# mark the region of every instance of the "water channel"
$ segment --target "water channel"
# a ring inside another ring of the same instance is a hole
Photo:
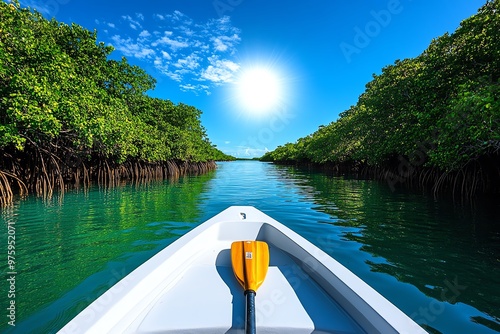
[[[219,162],[217,170],[205,175],[145,184],[130,184],[108,189],[97,186],[56,195],[49,199],[29,197],[1,210],[0,221],[3,253],[8,254],[8,234],[15,230],[15,298],[7,298],[11,286],[7,255],[3,256],[0,266],[4,278],[0,286],[2,317],[0,332],[15,333],[54,333],[103,292],[150,257],[199,224],[232,205],[252,205],[288,226],[325,251],[368,283],[431,333],[500,333],[500,207],[498,199],[488,198],[465,204],[455,203],[450,199],[436,199],[428,195],[401,190],[393,191],[385,183],[329,176],[322,173],[252,161]],[[15,300],[15,327],[9,325],[9,306]]]

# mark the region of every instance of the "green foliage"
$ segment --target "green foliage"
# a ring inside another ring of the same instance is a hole
[[[268,161],[288,162],[305,160],[317,163],[358,161],[371,165],[383,165],[395,157],[411,157],[420,152],[425,152],[424,161],[419,161],[419,165],[436,166],[444,170],[458,170],[473,160],[486,155],[498,155],[500,146],[500,0],[493,0],[487,2],[475,15],[463,21],[458,29],[452,34],[446,34],[432,41],[428,48],[419,56],[412,59],[398,60],[392,65],[387,66],[366,85],[366,90],[360,97],[357,104],[341,114],[338,120],[320,128],[314,133],[291,144],[287,144],[267,153],[262,159]]]
[[[211,144],[200,121],[201,112],[194,107],[182,104],[174,105],[171,101],[148,97],[146,93],[155,87],[155,80],[142,69],[128,63],[124,57],[119,61],[108,59],[114,48],[97,42],[97,31],[91,32],[75,24],[69,25],[52,20],[47,20],[39,13],[21,7],[17,1],[10,4],[0,1],[0,150],[13,153],[22,151],[29,145],[48,150],[55,147],[64,147],[74,155],[85,157],[95,157],[122,162],[128,159],[139,159],[150,162],[158,162],[172,159],[197,162],[224,158],[230,159]]]

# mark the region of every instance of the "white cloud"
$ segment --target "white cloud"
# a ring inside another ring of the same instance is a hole
[[[228,46],[223,43],[220,38],[214,38],[213,40],[214,46],[217,51],[221,51],[223,52],[227,50],[228,48]]]
[[[163,66],[163,63],[161,58],[157,57],[156,57],[154,61],[154,65],[158,67]]]
[[[151,36],[151,35],[147,30],[143,30],[139,35],[139,37],[145,39]]]
[[[216,20],[219,24],[224,25],[229,24],[230,22],[230,17],[228,16],[224,16],[222,17],[217,20]]]
[[[164,71],[164,74],[171,78],[171,79],[175,81],[180,82],[182,81],[182,77],[181,74],[173,72],[166,71],[165,73]]]
[[[128,22],[130,27],[135,30],[138,30],[136,29],[140,28],[142,29],[142,25],[138,21],[133,19],[130,15],[125,15],[121,18]]]
[[[171,55],[167,52],[162,50],[161,53],[163,58],[168,59],[166,60],[170,60],[172,59]]]
[[[228,50],[229,49],[233,49],[235,44],[236,44],[241,40],[238,34],[234,34],[231,36],[220,36],[214,37],[210,40],[214,43],[214,48],[218,51],[224,52]]]
[[[233,81],[234,73],[240,67],[235,63],[228,60],[218,60],[211,65],[204,69],[201,74],[201,78],[205,80],[211,81],[215,83],[228,83]]]
[[[204,94],[209,95],[211,94],[209,88],[211,88],[207,85],[203,85],[197,84],[199,85],[187,84],[181,84],[180,87],[182,91],[190,91],[198,95],[200,91],[201,92],[206,93]]]
[[[116,27],[115,24],[111,23],[107,23],[108,26],[112,28],[115,28]]]
[[[174,14],[170,14],[166,15],[166,18],[173,22],[181,22],[186,25],[190,25],[193,24],[193,20],[188,17],[188,16],[177,10],[176,10],[172,13]]]
[[[124,39],[117,35],[112,36],[113,43],[114,41],[113,46],[118,50],[122,52],[126,56],[132,56],[139,59],[146,58],[150,58],[155,55],[155,51],[147,46],[139,43],[135,43],[131,38]]]
[[[244,158],[260,157],[270,150],[266,147],[262,148],[258,148],[240,145],[241,146],[237,146],[237,148],[232,150],[227,150],[229,151],[225,153],[238,157],[246,157]]]
[[[195,90],[196,88],[196,86],[191,84],[181,84],[180,87],[185,90],[187,91],[188,90]]]
[[[180,29],[178,30],[182,31],[182,33],[186,36],[190,37],[195,35],[195,31],[190,29],[189,27],[182,26],[178,28]]]
[[[205,22],[196,22],[178,10],[168,14],[160,13],[152,16],[155,20],[156,30],[147,30],[148,19],[138,12],[134,16],[126,15],[122,16],[121,24],[125,27],[119,31],[128,31],[128,36],[122,33],[111,37],[113,47],[128,57],[134,57],[150,63],[162,74],[175,81],[179,82],[179,88],[184,91],[199,92],[210,94],[210,87],[234,81],[235,74],[240,67],[235,58],[237,45],[241,42],[240,30],[232,25],[229,17],[224,17],[217,19],[211,19]]]
[[[216,83],[225,83],[232,82],[234,77],[235,72],[239,69],[239,65],[231,60],[225,59],[220,60],[217,56],[210,56],[209,59],[210,65],[206,69],[201,72],[201,78]]]
[[[161,73],[165,75],[167,75],[170,73],[169,69],[169,65],[166,63],[165,63],[163,59],[157,56],[153,62],[153,63],[156,69]]]
[[[152,46],[165,45],[169,46],[171,50],[176,51],[177,49],[184,48],[188,47],[190,45],[185,41],[183,41],[172,39],[168,36],[170,36],[173,34],[170,32],[166,32],[165,36],[152,43]],[[171,34],[166,34],[169,33]]]
[[[178,59],[177,63],[173,65],[179,68],[187,68],[193,70],[199,67],[201,65],[199,64],[200,58],[196,54],[192,54],[182,59]]]

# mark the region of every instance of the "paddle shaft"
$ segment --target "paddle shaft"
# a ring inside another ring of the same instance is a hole
[[[245,333],[248,334],[256,334],[256,323],[255,302],[255,295],[256,295],[255,291],[251,290],[247,290],[245,293],[246,297],[246,314]]]

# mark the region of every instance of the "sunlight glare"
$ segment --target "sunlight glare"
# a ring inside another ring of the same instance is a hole
[[[282,89],[280,81],[275,72],[271,69],[260,67],[254,67],[243,71],[238,81],[238,98],[243,108],[254,115],[266,114],[276,108],[282,99]]]

